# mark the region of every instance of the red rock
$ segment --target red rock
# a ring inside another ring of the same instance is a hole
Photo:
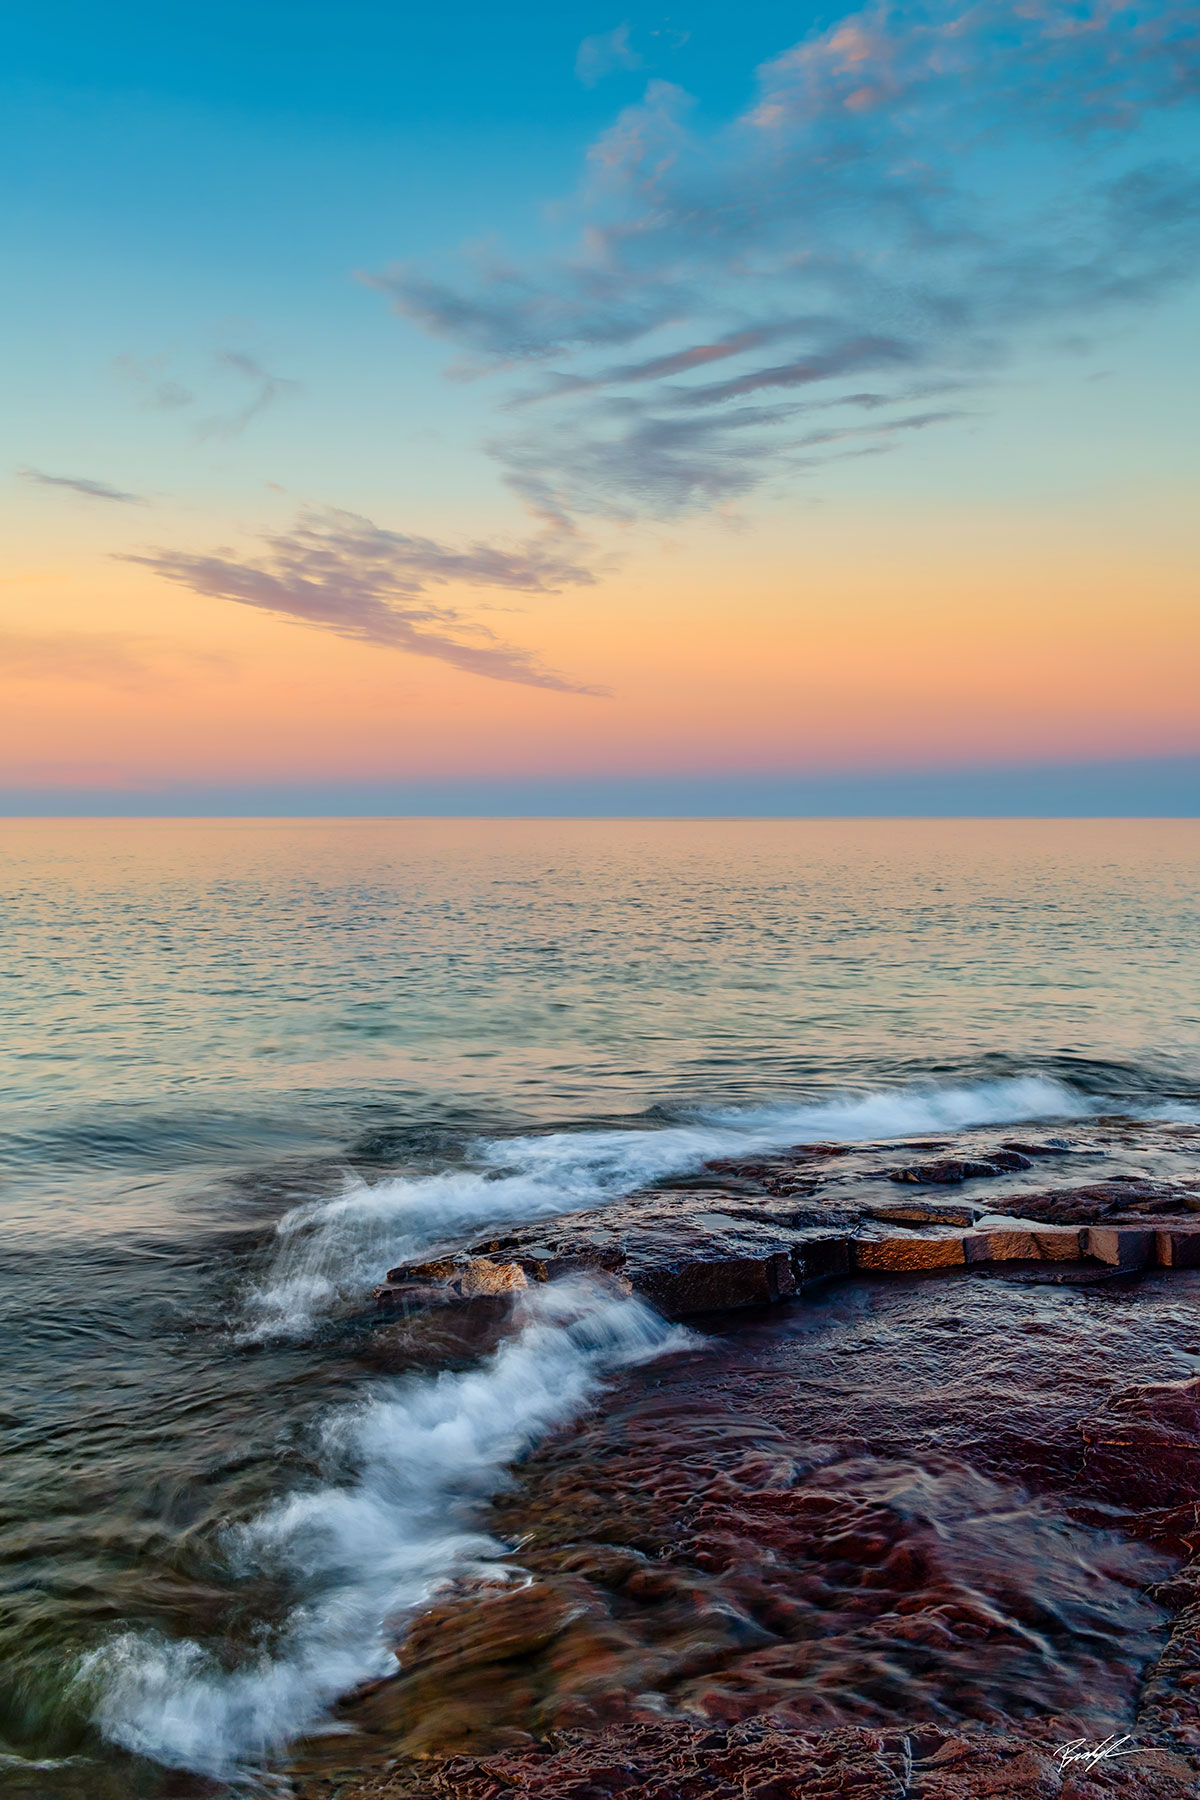
[[[464,1264],[458,1274],[456,1285],[463,1296],[504,1293],[526,1288],[529,1284],[524,1270],[518,1262],[499,1263],[487,1258],[473,1258]]]
[[[412,1282],[444,1285],[452,1280],[463,1259],[449,1257],[440,1259],[403,1265],[388,1271],[386,1279],[392,1283]]]
[[[983,1228],[965,1238],[964,1244],[967,1262],[1030,1259],[1058,1261],[1075,1261],[1081,1256],[1080,1231],[1068,1228],[1055,1229],[1035,1224],[1022,1228],[1017,1220],[1011,1227]]]
[[[1155,1235],[1157,1260],[1160,1265],[1166,1267],[1191,1268],[1200,1266],[1200,1224],[1156,1228]]]
[[[595,1245],[582,1249],[577,1253],[559,1253],[541,1245],[521,1252],[517,1258],[532,1280],[539,1282],[553,1281],[567,1276],[602,1273],[616,1274],[623,1266],[626,1257],[619,1245]]]
[[[927,1223],[970,1226],[975,1224],[987,1209],[978,1205],[914,1199],[913,1201],[899,1201],[881,1206],[871,1206],[866,1209],[868,1217],[881,1222],[908,1224]]]
[[[681,1318],[698,1313],[770,1304],[796,1292],[796,1279],[788,1252],[776,1252],[763,1257],[733,1257],[717,1260],[680,1261],[673,1264],[640,1269],[630,1264],[629,1275],[635,1290],[670,1318]]]
[[[1197,1197],[1177,1185],[1144,1180],[1114,1178],[1110,1181],[1034,1194],[1024,1194],[989,1201],[990,1211],[1031,1219],[1064,1224],[1087,1224],[1139,1212],[1178,1212],[1189,1210],[1189,1200]]]
[[[1084,1254],[1082,1236],[1078,1229],[1041,1227],[1032,1234],[1037,1247],[1037,1253],[1042,1259],[1054,1261],[1075,1261]]]
[[[1085,1253],[1109,1265],[1133,1269],[1145,1266],[1155,1260],[1156,1250],[1155,1233],[1151,1229],[1114,1226],[1088,1226],[1083,1234]]]
[[[912,1165],[887,1171],[889,1179],[894,1182],[927,1185],[959,1184],[969,1179],[984,1177],[993,1177],[1002,1172],[996,1162],[970,1159],[943,1159],[930,1163]]]
[[[994,1229],[971,1234],[964,1239],[964,1253],[967,1262],[1022,1259],[1033,1259],[1040,1256],[1035,1235],[1031,1230]]]
[[[921,1237],[915,1236],[856,1240],[854,1244],[855,1266],[866,1272],[909,1272],[964,1264],[966,1258],[962,1239],[955,1237]]]

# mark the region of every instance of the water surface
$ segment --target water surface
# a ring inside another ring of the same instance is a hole
[[[3,1016],[1,1325],[5,1491],[0,1526],[0,1657],[4,1663],[0,1780],[29,1795],[157,1793],[162,1763],[196,1767],[195,1719],[242,1755],[262,1735],[301,1725],[378,1656],[366,1613],[349,1621],[336,1670],[287,1689],[298,1616],[347,1608],[390,1554],[400,1597],[481,1546],[474,1502],[509,1461],[597,1396],[617,1366],[671,1349],[653,1320],[575,1316],[541,1321],[559,1346],[542,1392],[517,1396],[491,1436],[425,1488],[413,1483],[415,1420],[452,1431],[469,1410],[465,1391],[387,1387],[368,1357],[370,1284],[413,1247],[488,1220],[590,1204],[717,1155],[808,1138],[883,1139],[997,1122],[1200,1116],[1200,826],[1195,822],[59,821],[0,825]],[[329,1494],[363,1493],[371,1468],[401,1506],[368,1558],[337,1554]],[[438,1561],[417,1514],[447,1492],[462,1545]],[[174,1712],[154,1745],[137,1737],[138,1705]],[[120,1742],[153,1752],[130,1763]]]

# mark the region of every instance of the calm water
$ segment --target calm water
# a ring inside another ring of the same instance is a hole
[[[227,1775],[317,1720],[336,1695],[380,1669],[380,1612],[399,1613],[449,1569],[489,1554],[471,1512],[512,1457],[585,1405],[608,1369],[670,1351],[670,1333],[633,1303],[546,1315],[502,1372],[461,1370],[382,1386],[370,1358],[369,1286],[407,1250],[485,1220],[583,1205],[738,1148],[818,1137],[856,1139],[1098,1112],[1200,1118],[1200,822],[378,822],[0,824],[3,1054],[0,1425],[6,1478],[0,1532],[0,1788],[34,1796],[159,1794],[164,1766]]]

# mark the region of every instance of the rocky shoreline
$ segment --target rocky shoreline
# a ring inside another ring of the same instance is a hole
[[[803,1145],[771,1157],[709,1163],[696,1178],[658,1185],[611,1204],[472,1240],[391,1270],[374,1294],[380,1307],[408,1319],[446,1306],[488,1319],[505,1299],[528,1285],[576,1275],[607,1276],[672,1320],[766,1305],[798,1296],[812,1282],[864,1273],[914,1273],[941,1268],[1001,1264],[1035,1279],[1074,1280],[1154,1266],[1200,1267],[1200,1177],[1195,1174],[1193,1127],[1165,1127],[1138,1145],[1171,1175],[1113,1170],[1099,1180],[1070,1180],[1083,1161],[1114,1161],[1120,1142],[1105,1147],[1063,1139],[991,1142],[981,1133],[946,1156],[944,1139],[853,1150],[834,1144]],[[970,1190],[953,1201],[940,1197],[951,1186]],[[1047,1164],[1056,1165],[1053,1185],[1044,1180]],[[1001,1191],[980,1196],[980,1189],[994,1182]],[[896,1188],[924,1190],[901,1198]]]
[[[861,1147],[818,1144],[708,1167],[608,1205],[491,1233],[387,1272],[373,1352],[382,1367],[477,1357],[506,1335],[530,1287],[571,1277],[617,1286],[697,1330],[696,1352],[615,1381],[606,1407],[533,1454],[494,1504],[493,1530],[513,1547],[499,1578],[446,1591],[404,1628],[400,1674],[344,1703],[340,1736],[306,1744],[290,1780],[303,1800],[494,1800],[511,1792],[562,1800],[635,1792],[661,1800],[784,1800],[784,1796],[1102,1796],[1171,1800],[1196,1793],[1200,1760],[1200,1129],[1106,1120],[1064,1137],[1000,1138],[987,1132]],[[1108,1739],[1122,1752],[1073,1762]]]

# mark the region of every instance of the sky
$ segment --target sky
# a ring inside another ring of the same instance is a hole
[[[1030,0],[817,10],[801,3],[528,6],[215,3],[202,10],[50,0],[7,23],[0,128],[7,169],[0,604],[0,813],[759,812],[1196,812],[1200,793],[1199,606],[1200,20],[1183,0]]]

